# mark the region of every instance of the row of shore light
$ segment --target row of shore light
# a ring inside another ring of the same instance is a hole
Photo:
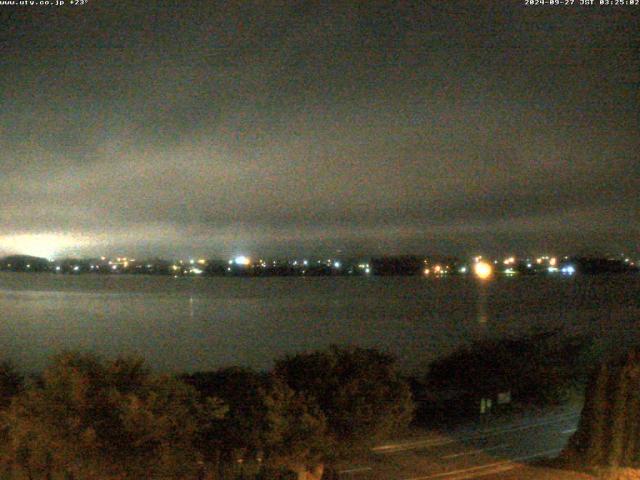
[[[486,279],[492,276],[493,272],[493,265],[483,260],[482,261],[482,256],[476,256],[474,260],[472,271],[479,279]],[[444,266],[437,264],[430,268],[425,268],[423,272],[425,276],[432,274],[437,275],[435,276],[444,275],[450,273],[450,266],[446,265]],[[466,274],[468,270],[466,266],[463,266],[459,268],[458,272],[462,274]],[[427,263],[426,259],[424,263]]]
[[[476,256],[474,259],[472,269],[473,274],[480,279],[489,279],[494,273],[494,267],[492,263],[484,260],[482,256]],[[556,257],[543,256],[535,259],[536,264],[546,264],[550,273],[561,271],[561,273],[572,276],[575,272],[575,268],[569,265],[563,267],[560,271],[557,266],[558,262]],[[425,268],[424,272],[425,276],[430,274],[439,275],[450,273],[450,267],[437,264],[430,268]],[[252,263],[250,258],[242,255],[228,261],[229,265],[248,266]],[[507,266],[516,265],[516,258],[512,256],[503,260],[503,264]],[[326,264],[338,269],[342,266],[340,262],[328,259]],[[358,268],[364,270],[367,274],[371,272],[370,264],[358,264]],[[292,265],[301,265],[306,266],[310,263],[306,260],[301,261],[303,262],[293,261]],[[261,259],[257,264],[263,268],[267,267],[267,262]],[[466,266],[462,266],[458,271],[464,275],[468,270]],[[507,275],[516,273],[512,267],[504,271]],[[528,268],[533,267],[532,263],[527,263]],[[276,260],[272,264],[276,266]],[[324,263],[319,260],[318,263]],[[230,266],[227,270],[231,270]]]
[[[488,279],[494,274],[494,264],[498,264],[497,259],[493,263],[483,260],[483,256],[476,256],[473,260],[472,273],[480,279]],[[573,275],[576,271],[574,266],[570,265],[566,265],[558,269],[558,261],[556,257],[543,256],[535,259],[536,265],[547,265],[547,271],[550,273],[560,272],[564,275]],[[450,267],[437,264],[430,268],[425,268],[423,272],[426,276],[432,274],[436,275],[441,275],[450,273]],[[507,275],[513,275],[517,272],[512,266],[516,266],[516,258],[512,256],[502,260],[503,265],[510,267],[506,269],[502,272]],[[467,266],[462,266],[458,271],[461,273],[467,273]],[[528,261],[527,268],[533,268],[533,261]]]
[[[247,266],[252,264],[251,258],[242,255],[228,261],[228,265]],[[327,259],[326,262],[321,260],[317,260],[317,265],[325,264],[328,266],[338,269],[342,268],[342,263],[338,260]],[[284,263],[289,263],[293,266],[304,267],[309,266],[310,262],[306,259],[302,260],[295,260]],[[366,274],[370,272],[370,265],[367,263],[360,263],[356,266],[360,269],[365,270]],[[262,259],[259,259],[256,265],[265,268],[268,266],[268,262]],[[276,266],[280,263],[276,260],[273,260],[271,265]]]
[[[538,272],[540,268],[546,269],[549,273],[560,273],[564,275],[572,275],[576,273],[576,268],[572,265],[559,263],[558,258],[551,256],[542,256],[535,258],[527,258],[523,263],[522,259],[518,262],[514,256],[505,257],[502,261],[497,260],[489,261],[480,256],[475,256],[470,267],[466,266],[456,267],[444,264],[429,265],[428,260],[424,260],[424,267],[423,274],[427,276],[431,275],[438,276],[450,274],[455,268],[457,273],[464,274],[471,273],[480,279],[488,279],[493,275],[498,265],[502,264],[505,268],[498,272],[509,276],[517,274],[517,265],[521,264],[529,269],[534,268],[534,264]],[[204,274],[208,262],[205,258],[178,261],[171,265],[174,274]],[[268,261],[261,259],[254,262],[249,256],[239,255],[228,261],[227,271],[231,271],[233,266],[244,267],[254,266],[264,268],[284,264],[278,260]],[[128,268],[132,264],[136,262],[135,258],[119,257],[108,259],[104,256],[99,259],[105,263],[96,265],[90,264],[90,271],[99,270],[103,267],[115,271]],[[344,267],[340,260],[330,258],[325,260],[310,261],[306,259],[300,260],[288,260],[283,263],[303,268],[302,273],[306,273],[304,267],[314,264],[323,265],[339,270]],[[368,263],[359,263],[352,266],[366,275],[372,273],[372,266]],[[77,265],[72,265],[71,270],[77,272],[82,268]],[[623,260],[633,266],[635,264],[627,257]],[[57,264],[55,271],[60,272],[63,268]],[[153,264],[146,264],[147,269],[153,268]],[[32,266],[28,264],[25,268],[29,269]],[[565,261],[569,257],[564,257]]]

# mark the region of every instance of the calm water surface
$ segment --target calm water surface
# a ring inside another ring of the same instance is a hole
[[[424,371],[429,361],[465,343],[489,336],[517,335],[540,329],[563,327],[567,333],[585,333],[607,343],[632,342],[640,338],[640,276],[584,277],[535,277],[503,278],[481,283],[472,278],[455,277],[436,279],[413,277],[329,278],[191,278],[0,273],[0,346],[3,356],[30,370],[40,370],[51,354],[64,349],[87,349],[110,357],[119,354],[142,354],[158,371],[190,371],[236,364],[268,369],[276,356],[341,343],[380,348],[395,354],[406,371]]]

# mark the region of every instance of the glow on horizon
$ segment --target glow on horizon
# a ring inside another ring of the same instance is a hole
[[[54,259],[71,249],[82,246],[85,242],[81,238],[66,234],[59,234],[44,233],[40,234],[20,234],[0,236],[0,251],[10,254],[28,255],[50,259]]]

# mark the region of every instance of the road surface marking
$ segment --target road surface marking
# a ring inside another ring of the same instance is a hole
[[[452,438],[421,440],[399,443],[383,445],[372,448],[372,451],[378,453],[392,453],[421,448],[426,448],[447,445],[455,442],[499,435],[505,433],[509,433],[517,431],[530,429],[557,423],[558,419],[565,420],[579,416],[579,413],[568,415],[564,415],[560,417],[556,417],[532,424],[520,425],[499,429],[495,429],[473,433],[466,436],[461,436],[457,438]]]
[[[561,434],[568,434],[576,432],[577,428],[571,428],[573,429],[568,429],[561,432]]]
[[[472,455],[495,450],[499,449],[503,447],[508,446],[508,444],[502,444],[487,448],[481,448],[474,450],[466,451],[458,453],[442,456],[441,458],[445,459],[449,459],[458,457],[466,455]]]
[[[370,467],[356,467],[358,468],[353,468],[345,470],[338,471],[339,474],[354,473],[366,471],[370,471],[373,469]]]
[[[438,478],[451,477],[457,475],[465,474],[489,469],[493,467],[500,468],[508,466],[515,468],[520,466],[514,462],[517,462],[545,456],[555,453],[559,453],[562,449],[555,448],[555,449],[538,452],[537,453],[519,457],[508,460],[481,465],[464,469],[455,470],[436,474],[418,477],[414,477],[404,480],[425,480]],[[481,475],[473,475],[477,477]],[[474,478],[472,477],[464,477],[467,478]]]

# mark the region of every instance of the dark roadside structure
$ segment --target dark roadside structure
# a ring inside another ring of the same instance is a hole
[[[590,370],[598,353],[589,339],[579,336],[568,336],[561,330],[551,330],[518,337],[473,342],[431,363],[424,379],[417,379],[413,386],[418,407],[416,422],[425,425],[444,425],[476,418],[483,402],[490,402],[486,411],[496,412],[510,410],[515,403],[525,408],[558,405],[566,401],[574,392],[581,391]]]

